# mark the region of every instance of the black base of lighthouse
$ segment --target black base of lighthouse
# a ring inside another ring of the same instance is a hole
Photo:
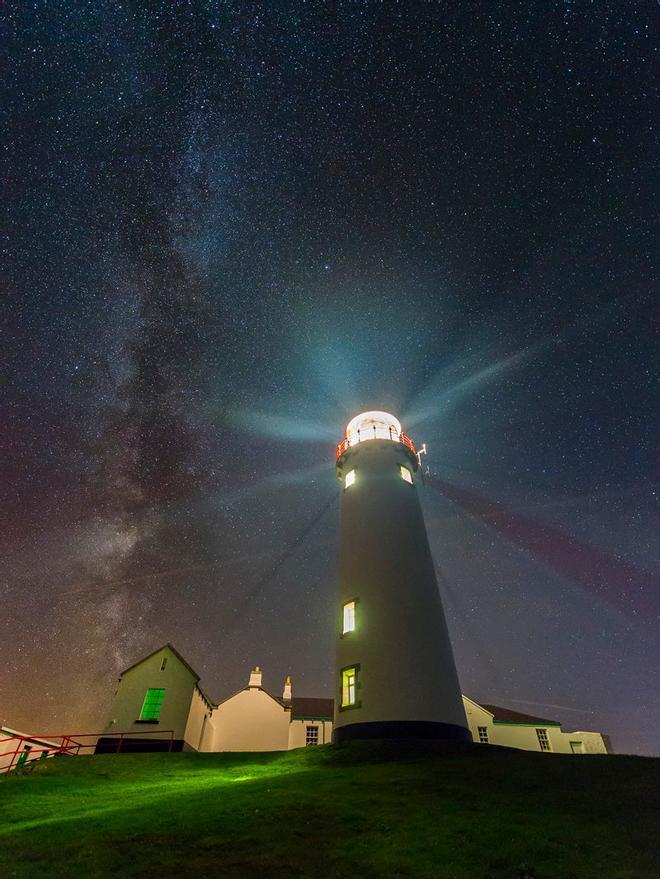
[[[339,727],[334,730],[333,741],[338,744],[353,740],[375,739],[396,740],[431,740],[451,742],[472,743],[472,736],[467,728],[457,725],[438,722],[416,721],[382,721],[374,722],[357,723]]]

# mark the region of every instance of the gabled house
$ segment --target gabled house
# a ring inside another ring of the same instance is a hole
[[[611,749],[609,738],[601,733],[584,731],[564,732],[559,721],[547,719],[486,703],[479,704],[463,695],[463,700],[469,727],[475,743],[498,745],[525,750],[548,752],[581,754],[610,753]]]
[[[111,710],[111,718],[104,732],[109,735],[100,739],[97,746],[97,752],[117,750],[117,733],[124,733],[121,743],[121,750],[197,750],[204,750],[204,740],[210,734],[207,725],[215,706],[199,687],[199,675],[169,642],[121,672]]]
[[[217,751],[259,751],[286,750],[313,744],[322,744],[331,741],[333,722],[334,704],[332,699],[293,697],[290,675],[285,681],[281,698],[274,696],[262,687],[262,671],[257,667],[251,672],[247,688],[240,690],[218,704],[213,714],[214,737],[208,750]]]

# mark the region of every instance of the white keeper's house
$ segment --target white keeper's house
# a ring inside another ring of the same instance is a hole
[[[333,699],[293,696],[290,676],[286,678],[280,695],[273,695],[262,687],[262,671],[257,667],[250,674],[247,686],[216,704],[200,688],[198,675],[171,644],[166,644],[121,673],[111,709],[111,717],[97,745],[97,752],[160,750],[225,751],[279,751],[332,742],[335,706]],[[560,722],[532,716],[489,704],[478,704],[463,695],[463,702],[470,732],[474,742],[528,750],[569,754],[603,754],[611,752],[608,737],[598,732],[563,732]]]

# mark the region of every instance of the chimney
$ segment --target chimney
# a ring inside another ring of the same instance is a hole
[[[262,675],[260,667],[256,666],[250,675],[248,686],[250,688],[254,687],[257,688],[261,688],[262,679]]]
[[[292,683],[291,676],[287,674],[284,684],[283,693],[282,697],[283,701],[292,701]]]

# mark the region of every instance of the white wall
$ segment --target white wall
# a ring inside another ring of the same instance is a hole
[[[604,754],[608,753],[608,749],[605,738],[601,733],[592,731],[576,731],[574,732],[561,732],[561,738],[557,737],[552,743],[558,752],[565,753]]]
[[[535,725],[500,723],[493,723],[489,730],[489,736],[490,744],[499,745],[525,750],[536,751],[541,751],[537,732],[537,728],[546,730],[551,752],[560,751],[561,731],[558,727],[550,727],[540,723]]]
[[[215,751],[264,751],[287,750],[289,746],[289,730],[290,710],[285,708],[262,689],[253,687],[240,691],[220,704],[213,713],[213,737],[209,749]]]
[[[208,704],[197,687],[195,687],[193,694],[186,726],[184,733],[184,739],[187,747],[197,751],[208,750],[208,746],[213,736],[212,706]]]
[[[318,727],[318,744],[330,744],[332,740],[332,735],[333,725],[332,721],[297,719],[291,721],[289,731],[288,748],[292,749],[306,746],[306,729],[309,725]]]

